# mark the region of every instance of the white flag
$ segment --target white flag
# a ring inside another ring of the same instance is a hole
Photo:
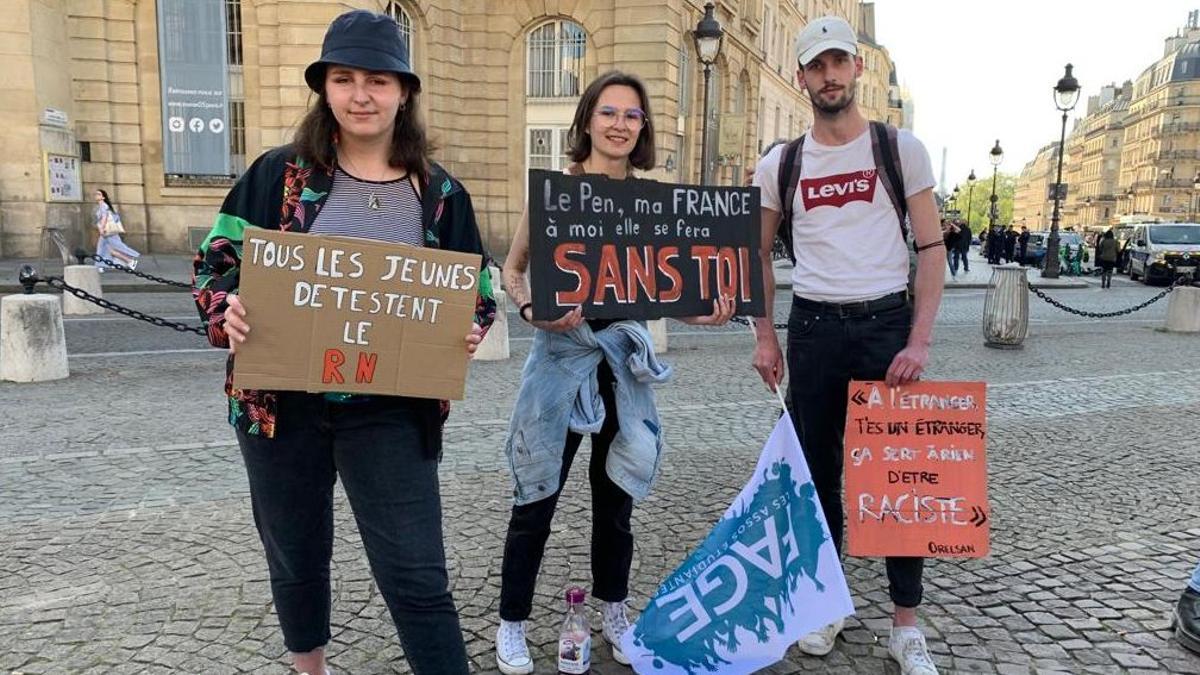
[[[635,625],[623,636],[621,647],[637,673],[750,673],[777,663],[799,637],[854,612],[849,590],[790,417],[783,414],[765,445],[752,478],[697,550],[664,580]]]

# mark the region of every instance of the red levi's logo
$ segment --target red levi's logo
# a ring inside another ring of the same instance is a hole
[[[876,185],[876,170],[870,169],[849,173],[801,180],[801,188],[804,206],[806,210],[822,206],[841,207],[855,201],[873,202]]]

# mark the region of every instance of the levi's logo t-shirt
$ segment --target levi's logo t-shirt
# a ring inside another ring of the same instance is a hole
[[[801,188],[804,206],[806,210],[822,206],[842,207],[854,201],[873,202],[876,184],[874,168],[861,171],[818,178],[802,179]]]
[[[908,254],[896,212],[876,170],[869,129],[843,145],[823,145],[809,136],[804,143],[801,178],[793,202],[792,232],[797,260],[792,273],[793,292],[800,297],[827,302],[846,302],[878,298],[907,288]],[[908,131],[900,129],[898,141],[906,198],[935,186],[929,157],[923,145]],[[761,203],[764,208],[781,211],[778,178],[779,163],[785,146],[779,145],[759,162],[753,183],[761,188]]]

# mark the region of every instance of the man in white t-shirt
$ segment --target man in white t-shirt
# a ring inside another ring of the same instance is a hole
[[[856,82],[864,70],[853,28],[840,17],[823,17],[810,22],[797,41],[798,79],[810,94],[815,120],[802,145],[800,181],[792,205],[792,240],[796,260],[792,276],[793,302],[788,324],[787,370],[790,376],[793,416],[836,547],[841,550],[843,519],[841,487],[844,431],[849,380],[886,380],[891,386],[913,382],[921,376],[929,359],[932,329],[943,290],[946,256],[932,189],[935,184],[927,151],[912,134],[901,129],[896,139],[902,172],[903,196],[918,252],[913,303],[908,299],[909,251],[898,211],[889,195],[888,177],[877,174],[872,134],[855,101]],[[774,275],[770,252],[782,211],[778,173],[785,148],[781,145],[759,161],[753,183],[761,188],[764,286],[767,291],[767,316],[756,320],[757,345],[753,365],[772,390],[783,382],[785,361],[772,322]],[[888,648],[904,674],[937,675],[917,622],[916,609],[922,598],[923,558],[888,558],[886,562],[890,594],[895,610]],[[843,625],[840,621],[801,639],[799,649],[813,655],[829,654]]]

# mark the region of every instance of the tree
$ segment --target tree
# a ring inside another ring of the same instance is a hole
[[[990,202],[992,179],[989,175],[975,180],[973,194],[965,178],[957,185],[959,191],[958,201],[955,206],[961,213],[960,218],[966,223],[970,213],[969,221],[972,232],[977,233],[985,229],[989,223],[988,211]],[[996,190],[998,210],[997,224],[1005,226],[1011,224],[1016,180],[1015,175],[998,172],[996,180]]]

